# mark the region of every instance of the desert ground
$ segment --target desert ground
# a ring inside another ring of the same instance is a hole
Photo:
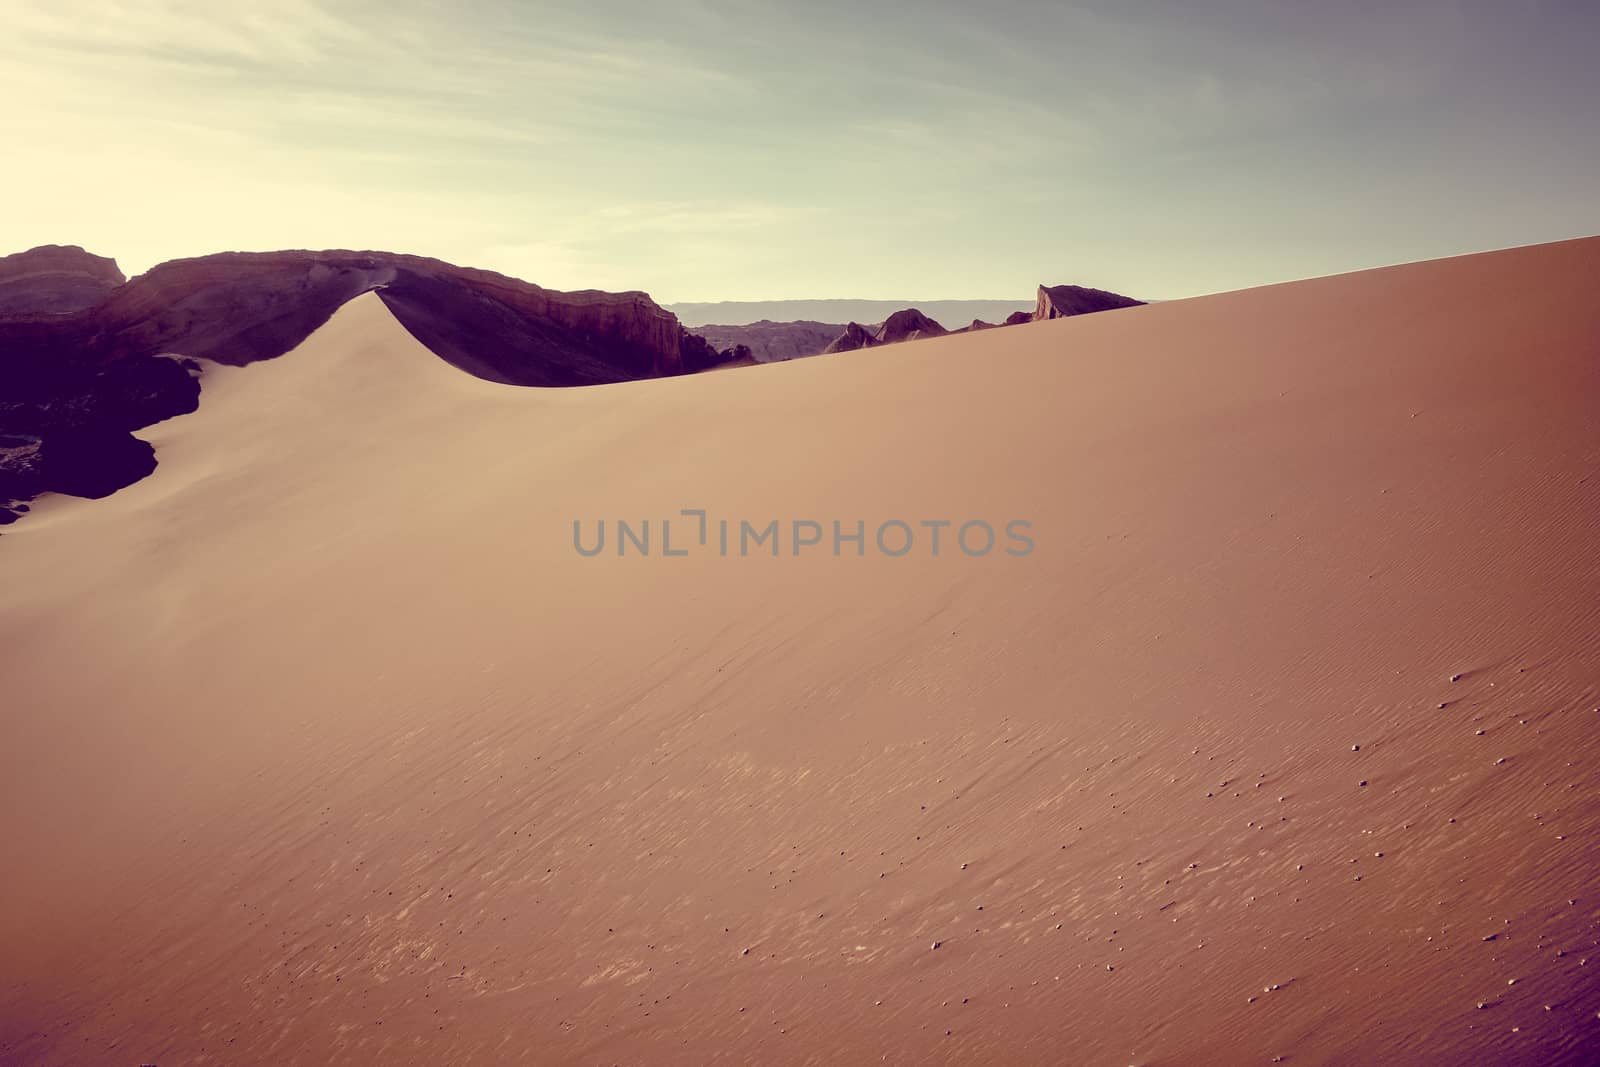
[[[1351,274],[725,372],[568,389],[521,388],[471,378],[414,341],[374,292],[353,299],[293,352],[249,367],[207,366],[200,410],[152,427],[156,473],[102,501],[47,496],[0,544],[0,1064],[1130,1064],[1581,1064],[1600,1055],[1600,238]],[[663,520],[689,507],[737,521],[1030,521],[1031,554],[794,552],[578,555],[572,522]]]

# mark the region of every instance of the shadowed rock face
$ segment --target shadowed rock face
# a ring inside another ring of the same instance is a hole
[[[874,330],[853,322],[848,324],[843,332],[823,350],[827,353],[837,353],[928,337],[942,336],[948,333],[941,325],[918,310],[911,308],[895,312]]]
[[[745,325],[712,325],[696,327],[696,332],[718,347],[730,349],[742,345],[748,347],[754,360],[762,363],[783,361],[819,354],[846,329],[844,325],[809,321],[777,322],[763,320]]]
[[[69,358],[43,357],[24,352],[7,354],[0,363],[5,375],[0,380],[0,525],[14,519],[18,509],[9,506],[47,492],[101,498],[147,475],[155,466],[153,449],[130,432],[197,408],[200,390],[193,363],[162,357],[134,356],[99,365]]]
[[[828,354],[851,351],[874,346],[879,343],[873,333],[859,323],[850,322],[841,334],[822,351]]]
[[[876,338],[879,343],[886,344],[923,337],[942,336],[948,332],[938,323],[915,308],[909,308],[892,314],[877,331]]]
[[[90,254],[78,246],[55,246],[51,245],[0,257],[0,317],[19,315],[47,317],[73,314],[100,304],[125,278],[114,260]]]
[[[409,332],[443,359],[478,377],[508,384],[535,386],[573,386],[684,374],[687,364],[715,360],[715,353],[693,343],[670,314],[662,311],[644,293],[556,293],[520,283],[507,285],[451,271],[400,270],[377,294]]]
[[[1063,285],[1048,287],[1041,285],[1038,290],[1035,309],[1031,316],[1031,321],[1040,321],[1101,311],[1142,305],[1144,302],[1111,292],[1073,285]]]
[[[102,365],[82,361],[54,359],[25,352],[10,354],[4,362],[6,375],[0,395],[0,432],[43,436],[58,432],[97,426],[129,432],[196,409],[200,390],[192,362],[163,357],[130,357]]]
[[[28,510],[25,502],[43,493],[52,492],[88,498],[103,498],[148,475],[157,467],[153,447],[129,433],[101,426],[59,431],[44,438],[29,438],[0,434],[0,525],[6,525]]]

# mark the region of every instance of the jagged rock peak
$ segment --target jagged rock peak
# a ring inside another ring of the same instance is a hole
[[[822,351],[827,354],[851,351],[874,346],[880,343],[871,331],[857,322],[849,322],[841,334]]]
[[[1030,317],[1033,322],[1101,311],[1143,305],[1143,301],[1102,290],[1072,285],[1045,286],[1039,285],[1035,309]]]
[[[941,336],[948,332],[944,327],[915,308],[908,308],[894,313],[886,319],[875,335],[879,343],[891,343],[923,337]]]

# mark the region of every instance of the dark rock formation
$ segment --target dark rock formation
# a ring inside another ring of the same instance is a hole
[[[1013,313],[1007,317],[1001,325],[1006,326],[1017,325],[1034,321],[1033,312],[1021,311]]]
[[[193,364],[163,357],[131,356],[103,366],[68,357],[41,358],[30,353],[0,353],[0,525],[13,520],[18,509],[13,505],[49,491],[98,499],[147,475],[156,466],[152,447],[129,432],[196,409],[200,391]]]
[[[43,317],[70,315],[98,305],[117,287],[124,283],[125,278],[114,260],[90,254],[80,247],[51,245],[0,257],[0,316],[25,315]]]
[[[152,446],[127,432],[103,427],[86,427],[55,432],[42,439],[0,434],[0,525],[14,521],[17,515],[28,510],[25,501],[48,491],[88,498],[103,498],[146,476],[157,467]]]
[[[165,357],[132,356],[103,365],[76,359],[42,358],[27,352],[0,353],[0,433],[44,436],[63,431],[99,427],[128,432],[196,409],[200,391],[194,364]]]
[[[937,322],[914,308],[908,308],[894,313],[885,320],[876,333],[876,339],[881,345],[926,337],[942,336],[948,332]]]
[[[696,373],[726,362],[731,356],[720,351],[705,338],[699,335],[685,333],[679,344],[679,359],[678,363],[681,373]]]
[[[941,336],[949,333],[941,325],[915,308],[899,310],[873,329],[854,322],[849,323],[844,330],[824,351],[828,353],[837,353],[928,337]]]
[[[844,325],[810,321],[778,322],[762,320],[745,325],[713,325],[697,327],[695,331],[717,347],[731,349],[743,344],[750,349],[753,359],[762,363],[784,361],[823,353],[831,341],[844,332]]]
[[[1035,309],[1030,317],[1032,322],[1141,305],[1145,302],[1111,292],[1072,285],[1063,285],[1048,287],[1041,285],[1038,289]]]
[[[852,322],[847,324],[843,332],[822,350],[827,354],[846,352],[874,346],[879,343],[873,333],[858,323]]]
[[[45,491],[42,467],[41,440],[34,436],[0,434],[0,527],[13,522],[29,508],[25,502]]]

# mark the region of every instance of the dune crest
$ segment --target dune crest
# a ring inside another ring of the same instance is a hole
[[[445,361],[482,379],[527,386],[573,386],[673,375],[753,362],[750,349],[737,343],[720,352],[641,292],[556,291],[497,274],[413,256],[351,251],[228,253],[164,263],[127,282],[114,262],[74,248],[48,246],[0,259],[0,524],[12,523],[34,497],[49,492],[100,497],[119,490],[156,468],[151,448],[132,432],[195,409],[199,401],[194,359],[237,366],[272,360],[298,345],[344,304],[363,293],[377,292],[404,327]]]

